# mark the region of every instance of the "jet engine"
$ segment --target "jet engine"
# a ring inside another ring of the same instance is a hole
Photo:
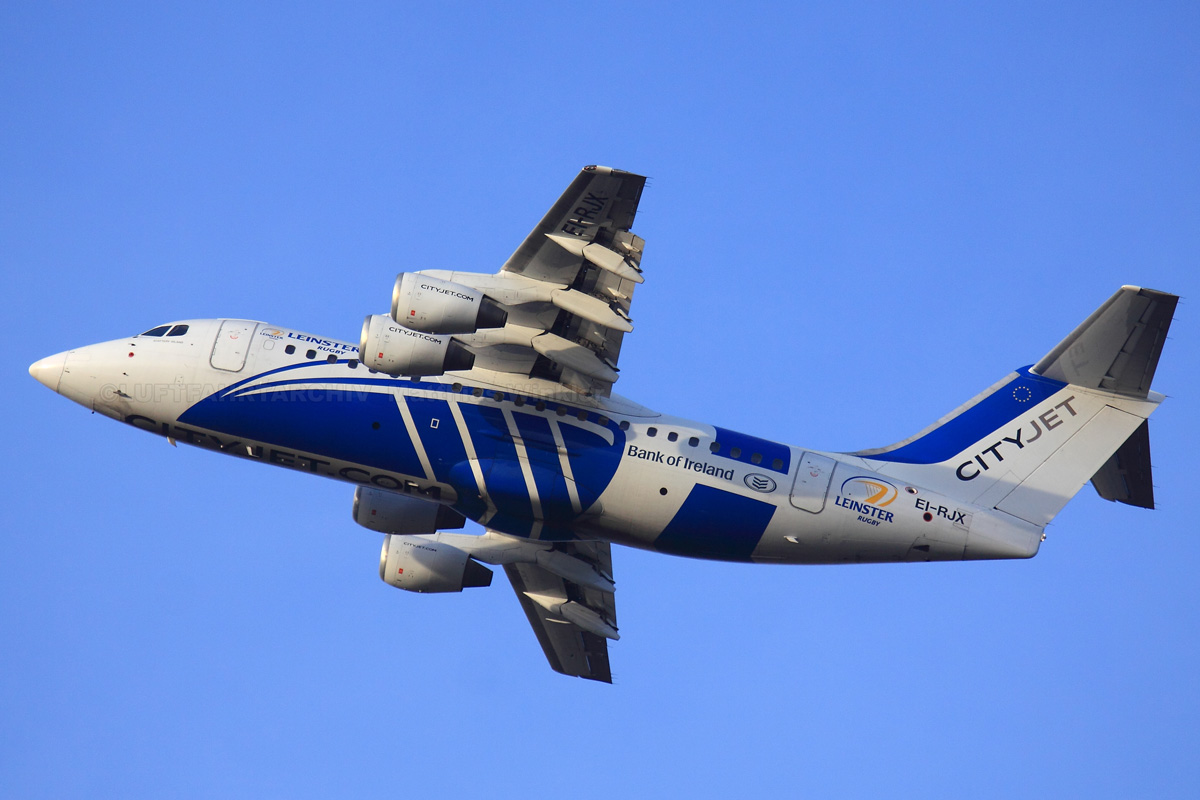
[[[491,570],[470,558],[463,550],[439,542],[433,537],[389,534],[385,537],[381,551],[379,571],[381,580],[403,590],[425,593],[459,592],[466,588],[490,586],[493,575]]]
[[[465,517],[450,507],[425,499],[369,487],[359,487],[354,494],[353,515],[357,523],[370,529],[384,533],[399,534],[432,534],[439,530],[464,528]]]
[[[415,376],[438,375],[448,371],[471,369],[475,356],[460,343],[448,336],[431,334],[402,327],[386,315],[370,315],[365,318],[360,339],[360,360],[370,368],[393,375]]]
[[[394,321],[407,328],[433,334],[472,333],[481,328],[503,327],[507,320],[507,312],[496,302],[479,291],[463,285],[415,273],[399,273],[393,290],[391,316]]]

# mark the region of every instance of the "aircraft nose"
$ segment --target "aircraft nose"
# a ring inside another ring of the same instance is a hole
[[[64,352],[41,359],[29,367],[29,372],[31,376],[51,390],[57,393],[68,354]]]

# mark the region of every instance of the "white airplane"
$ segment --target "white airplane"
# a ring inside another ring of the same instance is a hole
[[[367,316],[358,345],[242,319],[186,320],[45,358],[29,367],[34,379],[85,407],[171,440],[353,483],[355,521],[384,534],[378,573],[390,585],[414,592],[454,592],[491,584],[488,564],[503,567],[554,671],[611,683],[607,639],[617,639],[611,543],[706,559],[798,564],[1028,558],[1037,554],[1045,526],[1089,479],[1103,498],[1153,508],[1147,419],[1164,398],[1149,389],[1178,297],[1125,285],[1035,365],[1018,369],[918,434],[891,446],[852,454],[812,451],[652,411],[611,392],[635,287],[642,282],[642,239],[629,232],[646,178],[622,170],[586,166],[497,274],[430,270],[397,276],[390,314]],[[483,535],[451,533],[469,518],[487,529]]]

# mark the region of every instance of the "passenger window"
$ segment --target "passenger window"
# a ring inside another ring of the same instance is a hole
[[[605,416],[599,416],[596,423],[602,426],[607,426],[609,419]]]
[[[543,400],[536,403],[535,409],[540,412],[544,412],[546,409],[546,404]]]
[[[139,335],[146,337],[160,337],[166,334],[170,327],[170,326],[163,325],[152,329]]]
[[[503,393],[499,391],[495,391],[493,396],[495,401],[499,402],[503,401],[504,397]]]
[[[480,387],[474,387],[471,392],[472,396],[477,397],[481,397],[483,393],[483,389]]]
[[[565,416],[567,413],[567,409],[565,406],[559,405],[556,410],[557,415],[561,417]]]
[[[310,359],[314,359],[316,356],[316,351],[311,349],[306,352],[306,358]]]
[[[658,431],[656,427],[649,427],[647,430],[647,435],[650,437],[655,437]]]
[[[189,325],[175,325],[166,335],[172,337],[185,335],[189,329]]]
[[[668,434],[668,439],[670,442],[674,442],[678,440],[678,433],[673,431]]]
[[[288,344],[285,348],[285,353],[290,355],[295,353],[296,349],[294,345]]]
[[[514,400],[515,405],[519,407],[523,406],[525,403],[525,398],[522,396],[517,396]]]
[[[782,469],[783,465],[782,459],[777,458],[772,461],[772,468],[777,470]]]
[[[720,452],[721,446],[719,442],[714,441],[709,445],[710,452],[715,453],[713,454]]]
[[[760,464],[762,460],[762,456],[758,453],[754,453],[751,457],[751,463],[756,465]]]
[[[357,360],[350,360],[347,362],[350,369],[356,369],[359,363]]]
[[[698,446],[699,442],[699,437],[691,437],[688,441],[688,445],[694,447]]]
[[[327,362],[331,364],[336,363],[337,359],[337,355],[331,354],[327,356]]]
[[[740,448],[732,447],[730,453],[730,457],[736,459],[740,458],[742,452]]]
[[[460,393],[463,388],[462,384],[457,382],[452,384],[451,388],[452,392],[456,393]]]

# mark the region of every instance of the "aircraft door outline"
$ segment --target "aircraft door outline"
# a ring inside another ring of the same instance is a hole
[[[801,457],[789,499],[793,507],[812,513],[820,513],[824,508],[834,469],[837,463],[833,458],[806,451]]]
[[[239,372],[244,368],[251,343],[258,323],[252,321],[227,319],[221,322],[210,358],[210,364],[215,368],[231,372]]]

